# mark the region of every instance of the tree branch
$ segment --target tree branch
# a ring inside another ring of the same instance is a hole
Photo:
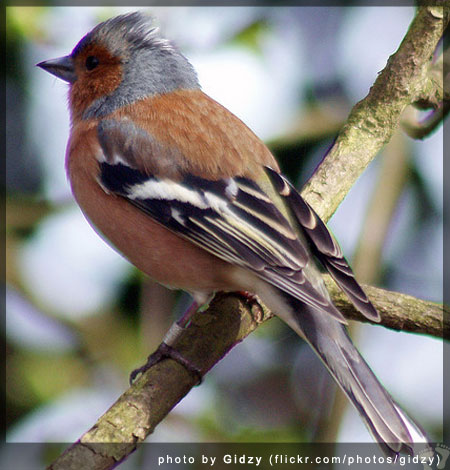
[[[401,114],[406,106],[416,101],[425,82],[430,59],[448,21],[442,7],[429,6],[420,8],[397,52],[393,55],[371,89],[369,95],[355,106],[331,150],[301,193],[325,221],[329,219],[364,169],[393,134],[398,125]],[[107,469],[115,467],[124,459],[151,433],[157,425],[197,382],[181,365],[169,359],[157,364],[141,376],[98,421],[95,425],[48,467],[52,470],[93,469]],[[247,304],[232,294],[216,296],[206,312],[196,314],[177,344],[177,349],[189,360],[207,372],[232,348],[272,315],[264,308]],[[405,295],[366,286],[366,291],[380,313],[383,325],[392,328],[440,336],[450,333],[448,322],[443,324],[442,306]],[[347,317],[364,321],[330,279],[325,280],[337,306]]]
[[[171,410],[197,383],[197,378],[193,376],[182,366],[170,358],[157,364],[143,374],[81,438],[69,448],[50,466],[48,470],[103,469],[112,468],[134,451],[138,443],[143,441],[165,417]],[[195,314],[176,347],[184,357],[201,368],[206,373],[235,346],[249,335],[261,324],[273,316],[266,308],[243,302],[241,298],[231,294],[218,294],[206,312]],[[431,302],[422,301],[409,296],[368,286],[363,286],[382,317],[382,325],[395,329],[442,336],[443,332],[449,335],[450,327],[448,320],[443,329],[442,306]],[[347,318],[367,321],[349,302],[345,295],[339,290],[329,276],[326,276],[326,283],[337,306]]]
[[[446,338],[450,338],[450,311],[449,307],[438,303],[422,300],[409,295],[382,289],[366,285],[362,285],[365,291],[379,312],[381,317],[380,325],[394,330],[411,332]],[[334,303],[346,318],[363,322],[368,322],[353,306],[332,280],[329,276],[325,276],[325,283],[332,296]]]
[[[378,76],[368,95],[355,105],[334,144],[317,170],[302,190],[302,195],[324,221],[328,221],[363,171],[390,139],[397,128],[402,114],[406,107],[422,96],[422,90],[429,85],[428,71],[431,59],[448,22],[448,9],[450,2],[442,2],[447,8],[433,6],[427,7],[420,7],[405,37],[396,52],[389,58],[386,66]]]

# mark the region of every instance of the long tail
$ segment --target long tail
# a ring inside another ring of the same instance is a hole
[[[286,315],[282,313],[278,315],[284,320],[302,337],[308,342],[324,363],[329,371],[358,411],[369,430],[384,452],[388,455],[393,455],[404,452],[414,454],[428,447],[428,442],[422,430],[398,406],[376,377],[353,344],[347,333],[345,326],[324,312],[319,311],[307,306],[287,294],[279,292],[291,311]]]

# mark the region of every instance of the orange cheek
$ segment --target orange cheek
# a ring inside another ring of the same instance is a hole
[[[70,87],[69,98],[70,107],[72,112],[73,118],[80,118],[84,111],[98,98],[109,95],[118,87],[122,80],[122,67],[118,64],[114,64],[102,69],[96,70],[90,73],[82,72],[80,73],[76,82]]]

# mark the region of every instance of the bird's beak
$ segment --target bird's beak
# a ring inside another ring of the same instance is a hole
[[[75,68],[73,59],[70,55],[62,57],[41,62],[36,65],[46,71],[67,82],[72,83],[76,81],[77,77],[75,72]]]

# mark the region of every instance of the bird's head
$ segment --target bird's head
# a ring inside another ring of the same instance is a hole
[[[82,38],[69,55],[39,63],[38,66],[70,84],[69,101],[72,114],[86,119],[103,117],[118,108],[150,96],[168,93],[176,90],[199,88],[196,72],[188,61],[171,42],[160,37],[150,18],[140,12],[135,12],[114,17],[100,24]]]

